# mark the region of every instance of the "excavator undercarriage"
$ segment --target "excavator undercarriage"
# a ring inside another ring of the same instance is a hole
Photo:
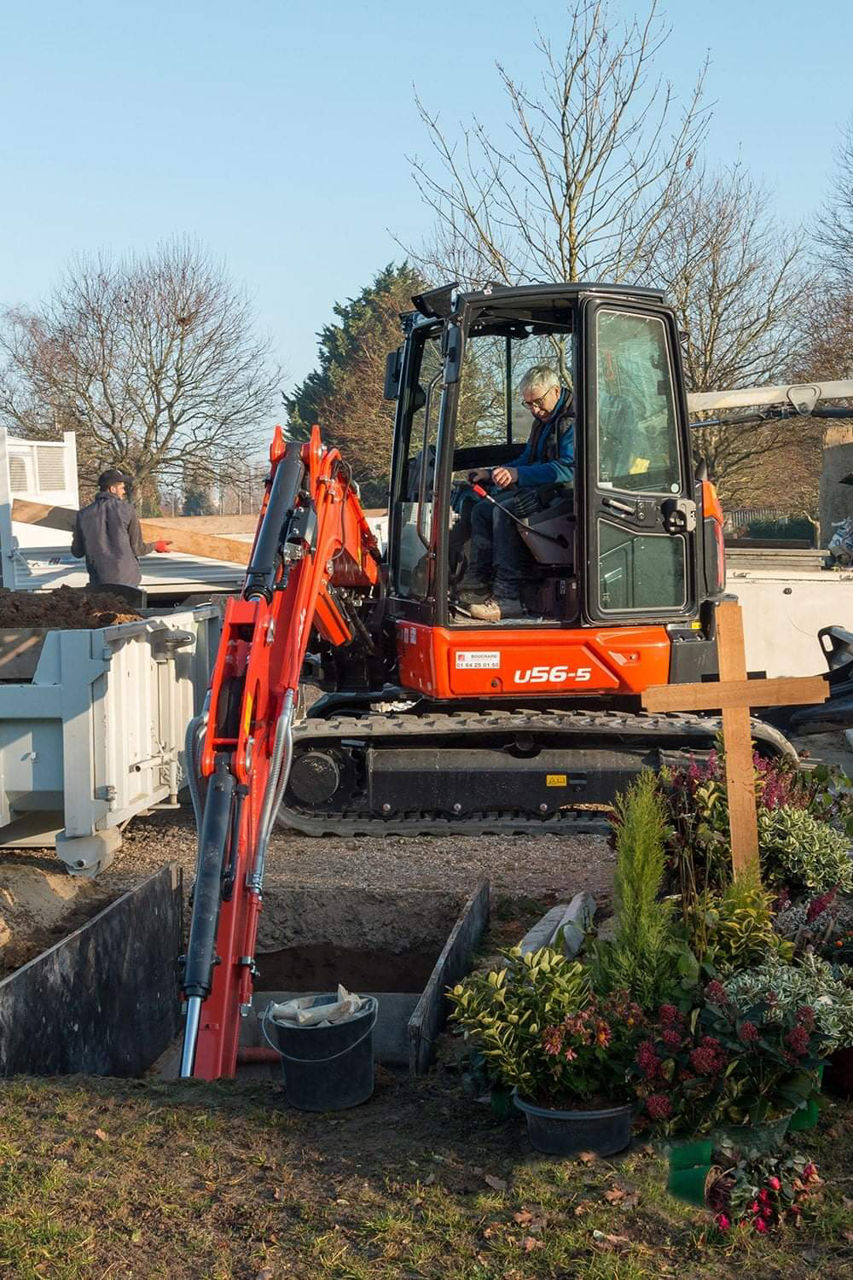
[[[653,715],[614,710],[516,707],[481,711],[441,708],[438,704],[381,702],[381,708],[354,708],[349,698],[336,707],[334,698],[311,709],[316,712],[297,727],[289,783],[278,817],[278,825],[313,835],[352,835],[600,832],[607,829],[613,799],[643,767],[654,769],[706,758],[722,727],[719,718],[676,713]],[[752,723],[756,749],[766,756],[796,754],[783,733],[755,718]]]

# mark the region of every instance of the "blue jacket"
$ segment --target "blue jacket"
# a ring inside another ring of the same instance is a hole
[[[564,387],[557,405],[549,418],[543,421],[534,420],[530,435],[522,453],[513,465],[518,471],[518,487],[527,487],[572,483],[574,475],[574,430],[573,407],[570,393]]]

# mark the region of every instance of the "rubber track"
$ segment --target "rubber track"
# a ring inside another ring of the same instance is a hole
[[[335,743],[345,739],[372,742],[385,738],[393,740],[452,736],[460,747],[466,738],[509,731],[558,733],[567,739],[566,745],[576,745],[576,739],[612,738],[615,745],[628,740],[647,749],[656,745],[662,750],[709,750],[722,726],[721,718],[677,713],[660,714],[580,711],[540,711],[529,709],[511,711],[491,710],[478,713],[371,713],[361,716],[333,715],[327,718],[307,718],[294,729],[294,746],[310,743]],[[355,812],[311,814],[282,805],[276,820],[279,827],[314,836],[405,835],[424,833],[435,835],[512,834],[562,835],[606,832],[611,824],[601,811],[566,808],[544,817],[517,811],[473,813],[460,818],[425,812],[403,812],[381,817]],[[781,732],[754,717],[751,721],[753,739],[763,743],[772,755],[789,755],[796,759],[796,752]]]

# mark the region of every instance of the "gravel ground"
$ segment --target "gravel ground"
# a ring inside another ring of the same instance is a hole
[[[339,886],[396,891],[423,888],[465,891],[483,877],[489,879],[494,889],[512,894],[573,893],[586,887],[598,898],[609,895],[615,857],[602,836],[460,836],[315,839],[297,834],[275,833],[271,840],[264,887],[267,895],[293,885],[327,887]],[[191,809],[175,813],[162,813],[134,821],[125,833],[125,841],[112,866],[100,880],[124,889],[167,862],[176,861],[190,877],[194,869],[196,842]]]

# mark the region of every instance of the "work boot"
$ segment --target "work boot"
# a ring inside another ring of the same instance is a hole
[[[462,581],[457,591],[456,598],[458,603],[466,607],[476,604],[482,604],[490,595],[490,587],[484,583]]]
[[[471,617],[484,621],[493,622],[505,619],[520,618],[526,616],[526,612],[520,600],[511,598],[490,596],[485,601],[472,603],[469,608]]]

